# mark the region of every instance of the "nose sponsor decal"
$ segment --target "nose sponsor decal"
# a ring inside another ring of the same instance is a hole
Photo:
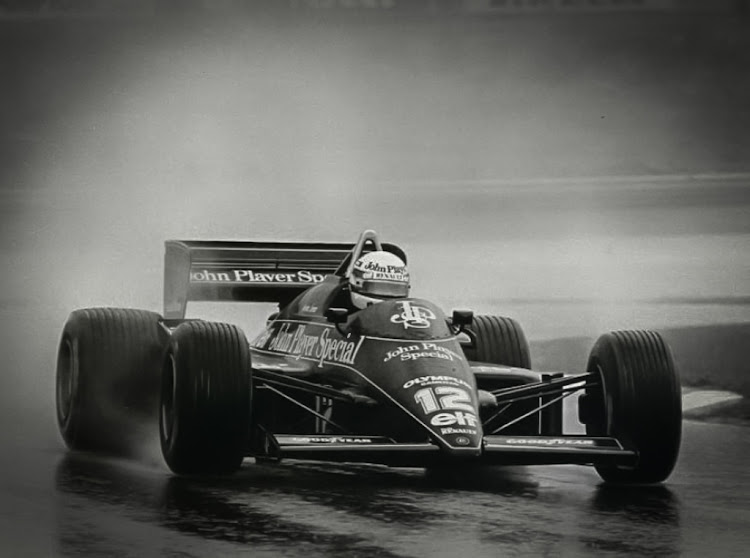
[[[476,427],[478,423],[477,416],[471,413],[460,411],[454,411],[452,412],[442,412],[437,414],[431,418],[430,423],[435,426],[443,427],[456,425],[465,426],[472,428]]]
[[[436,317],[435,313],[431,309],[413,304],[409,301],[401,301],[399,304],[402,310],[400,314],[395,314],[391,316],[390,321],[397,324],[402,324],[405,329],[414,328],[420,329],[429,328]]]
[[[445,384],[419,388],[414,393],[413,397],[429,420],[430,425],[438,429],[441,435],[458,435],[465,440],[470,439],[466,437],[478,435],[479,418],[476,414],[470,393],[466,388]],[[468,445],[465,443],[461,444],[454,438],[455,443],[459,445]]]
[[[388,352],[382,362],[388,362],[397,357],[402,362],[418,360],[424,358],[434,358],[452,361],[457,360],[461,360],[463,356],[448,348],[432,342],[423,342],[405,346],[400,346]]]
[[[422,376],[411,379],[404,383],[403,388],[408,389],[414,386],[418,386],[441,385],[446,384],[461,385],[470,388],[472,387],[466,380],[444,375],[429,375],[427,376]]]

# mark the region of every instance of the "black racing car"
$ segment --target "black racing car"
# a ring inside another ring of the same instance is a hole
[[[74,310],[64,327],[57,362],[57,416],[62,437],[71,450],[125,452],[158,421],[163,456],[173,472],[194,475],[234,473],[248,456],[258,461],[289,459],[379,463],[395,466],[456,467],[466,464],[592,464],[605,481],[647,483],[665,481],[677,461],[681,432],[681,398],[679,378],[668,346],[657,332],[622,331],[603,334],[592,349],[586,370],[576,374],[532,372],[528,344],[520,327],[513,319],[455,311],[449,316],[428,300],[413,298],[391,299],[358,311],[346,303],[352,263],[369,250],[385,250],[407,260],[400,247],[381,242],[373,231],[364,231],[356,244],[277,242],[166,241],[164,316],[144,310],[101,308]],[[185,318],[189,300],[278,302],[279,309],[250,343],[235,325]],[[562,401],[574,393],[586,436],[563,433]]]

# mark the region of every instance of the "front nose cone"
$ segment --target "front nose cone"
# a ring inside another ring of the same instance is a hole
[[[464,410],[456,410],[454,411],[443,411],[426,417],[426,421],[434,433],[437,442],[447,454],[458,456],[479,456],[481,452],[481,445],[483,437],[483,433],[477,413]]]

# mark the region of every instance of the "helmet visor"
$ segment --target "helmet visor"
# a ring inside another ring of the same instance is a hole
[[[409,291],[409,287],[408,283],[397,281],[375,280],[365,280],[358,290],[361,294],[366,295],[383,298],[403,298],[408,296]]]

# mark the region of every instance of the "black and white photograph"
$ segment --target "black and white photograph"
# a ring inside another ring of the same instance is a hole
[[[750,0],[0,0],[0,557],[202,557],[406,558],[747,556],[750,540]]]

